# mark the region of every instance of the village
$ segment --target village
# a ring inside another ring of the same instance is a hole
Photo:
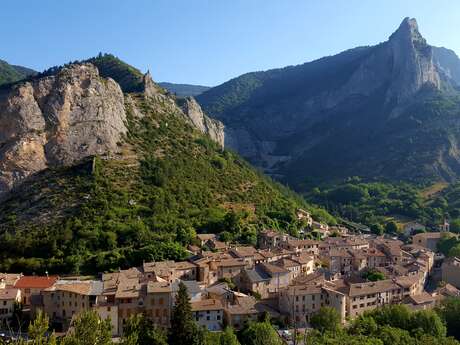
[[[460,296],[460,258],[445,259],[436,249],[436,244],[449,229],[445,227],[438,232],[423,232],[413,235],[411,243],[405,243],[395,238],[352,232],[344,226],[331,227],[314,221],[308,211],[298,210],[298,217],[307,220],[308,229],[316,228],[322,232],[322,240],[300,239],[272,230],[264,230],[259,235],[257,247],[232,245],[220,241],[217,234],[197,234],[197,245],[189,246],[190,256],[186,261],[143,262],[142,266],[102,274],[97,279],[51,276],[33,276],[0,272],[0,321],[3,326],[8,326],[20,306],[21,312],[33,318],[40,309],[47,314],[54,329],[63,332],[68,329],[73,318],[84,310],[93,309],[104,319],[110,318],[113,337],[122,336],[129,317],[141,312],[151,319],[155,325],[166,328],[170,326],[171,313],[180,282],[186,285],[196,322],[210,331],[220,331],[227,325],[239,330],[248,322],[266,315],[289,328],[308,327],[312,316],[325,306],[333,308],[340,314],[343,323],[377,307],[390,304],[403,304],[415,310],[432,308],[445,297]]]

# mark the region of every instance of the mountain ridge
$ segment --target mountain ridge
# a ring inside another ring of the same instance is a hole
[[[3,60],[0,59],[0,86],[4,84],[13,83],[26,78],[37,73],[37,72],[29,68],[21,66],[16,65],[12,65]]]
[[[440,142],[435,152],[430,153],[431,162],[426,161],[425,152],[418,152],[421,147],[409,142],[418,142],[417,136],[431,136],[427,120],[433,121],[432,125],[439,129],[440,122],[433,118],[424,118],[425,127],[394,127],[398,121],[407,125],[400,117],[422,117],[426,109],[421,104],[434,98],[441,102],[455,103],[458,92],[458,75],[460,60],[453,51],[430,46],[420,33],[415,19],[405,18],[399,27],[386,41],[375,46],[367,46],[350,49],[341,53],[300,65],[267,71],[244,74],[197,96],[198,101],[207,113],[223,122],[226,127],[226,145],[234,149],[258,167],[295,187],[299,188],[309,180],[324,182],[356,175],[367,178],[420,181],[438,179],[454,179],[459,173],[455,145]],[[409,135],[406,142],[397,144],[409,151],[404,153],[397,149],[393,154],[383,153],[391,168],[382,170],[383,159],[374,160],[368,151],[375,145],[372,155],[383,149],[382,144],[389,139],[380,137],[389,130],[395,142],[402,136]],[[410,156],[413,151],[420,157],[419,173],[414,169],[410,172],[409,163],[404,161],[403,155]],[[442,128],[446,138],[450,136],[456,137],[457,126]],[[420,114],[408,114],[416,108]],[[330,173],[340,168],[343,172]],[[445,113],[449,118],[454,115]],[[371,135],[376,139],[366,138]]]
[[[211,87],[200,85],[188,84],[184,84],[165,82],[159,82],[158,85],[159,85],[170,92],[180,97],[186,97],[190,96],[195,97],[211,88]]]

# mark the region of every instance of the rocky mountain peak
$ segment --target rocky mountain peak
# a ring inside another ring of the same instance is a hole
[[[402,22],[397,30],[390,36],[390,40],[396,40],[400,39],[404,40],[408,42],[412,42],[416,41],[426,43],[426,41],[420,33],[419,30],[418,24],[415,18],[406,17]]]
[[[144,94],[149,97],[153,96],[157,94],[158,94],[158,89],[152,78],[150,71],[146,71],[148,72],[144,74],[142,79],[143,87]]]
[[[387,51],[391,59],[391,85],[387,95],[387,101],[394,101],[399,104],[405,101],[419,91],[422,87],[427,86],[438,89],[442,89],[442,78],[436,65],[433,58],[433,48],[428,44],[419,31],[417,21],[414,19],[405,18],[396,32],[391,35],[387,45],[389,49]]]

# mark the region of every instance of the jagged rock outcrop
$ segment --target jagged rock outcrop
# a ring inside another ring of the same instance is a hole
[[[437,89],[449,86],[442,83],[444,77],[443,72],[435,62],[433,55],[433,48],[428,44],[419,31],[418,25],[415,19],[405,18],[397,30],[390,36],[389,40],[371,49],[366,57],[359,65],[348,80],[337,92],[327,93],[327,102],[323,102],[328,109],[334,107],[353,95],[369,96],[381,89],[385,89],[386,104],[392,103],[398,105],[405,102],[425,86]]]
[[[284,179],[291,185],[304,183],[311,178],[322,180],[340,179],[348,176],[379,177],[399,179],[450,177],[460,176],[459,160],[449,138],[457,136],[458,123],[451,123],[456,117],[460,75],[460,59],[450,50],[430,46],[420,33],[415,19],[405,18],[397,30],[384,42],[377,45],[356,48],[300,65],[242,75],[197,96],[197,100],[207,115],[224,122],[226,147],[233,149],[266,172]],[[442,169],[436,169],[440,157],[447,157],[441,165]]]
[[[179,100],[180,107],[187,120],[197,129],[203,133],[208,135],[210,138],[216,142],[223,148],[225,139],[224,127],[223,123],[217,120],[209,118],[203,111],[200,106],[193,97],[187,97]]]
[[[125,122],[124,96],[118,84],[111,79],[100,78],[97,68],[90,64],[79,64],[63,68],[57,74],[16,85],[11,88],[0,92],[0,194],[12,188],[28,176],[46,168],[72,164],[88,156],[108,154],[117,151],[117,145],[126,131]]]
[[[143,75],[142,81],[143,87],[143,92],[146,96],[151,97],[152,97],[158,94],[158,87],[154,82],[149,71],[147,71],[147,73]]]

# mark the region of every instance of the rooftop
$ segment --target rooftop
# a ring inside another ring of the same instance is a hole
[[[7,300],[16,300],[18,297],[19,289],[15,288],[6,288],[4,289],[0,289],[0,300],[6,301]]]
[[[360,296],[366,294],[370,294],[389,291],[390,290],[397,289],[400,287],[391,280],[382,280],[380,281],[364,283],[352,284],[349,285],[349,297]]]
[[[14,287],[21,289],[24,288],[45,289],[50,287],[58,280],[58,276],[23,276],[15,283]]]
[[[215,239],[216,237],[216,235],[214,234],[197,234],[197,238],[202,241],[206,241],[211,239]]]
[[[101,295],[103,291],[103,285],[101,281],[97,281],[91,280],[93,281],[63,280],[59,280],[51,287],[46,289],[45,291],[64,291],[78,294],[83,295],[92,295],[94,296]]]
[[[231,249],[230,252],[234,254],[235,256],[240,257],[249,257],[254,256],[257,252],[257,251],[254,247],[250,246],[239,246],[241,247],[236,247]]]
[[[223,306],[220,300],[214,299],[205,299],[207,300],[203,300],[192,302],[191,301],[191,305],[192,311],[199,311],[218,310],[222,310]]]
[[[261,269],[272,276],[275,274],[285,274],[290,272],[286,269],[282,267],[269,263],[262,263],[258,265]]]

